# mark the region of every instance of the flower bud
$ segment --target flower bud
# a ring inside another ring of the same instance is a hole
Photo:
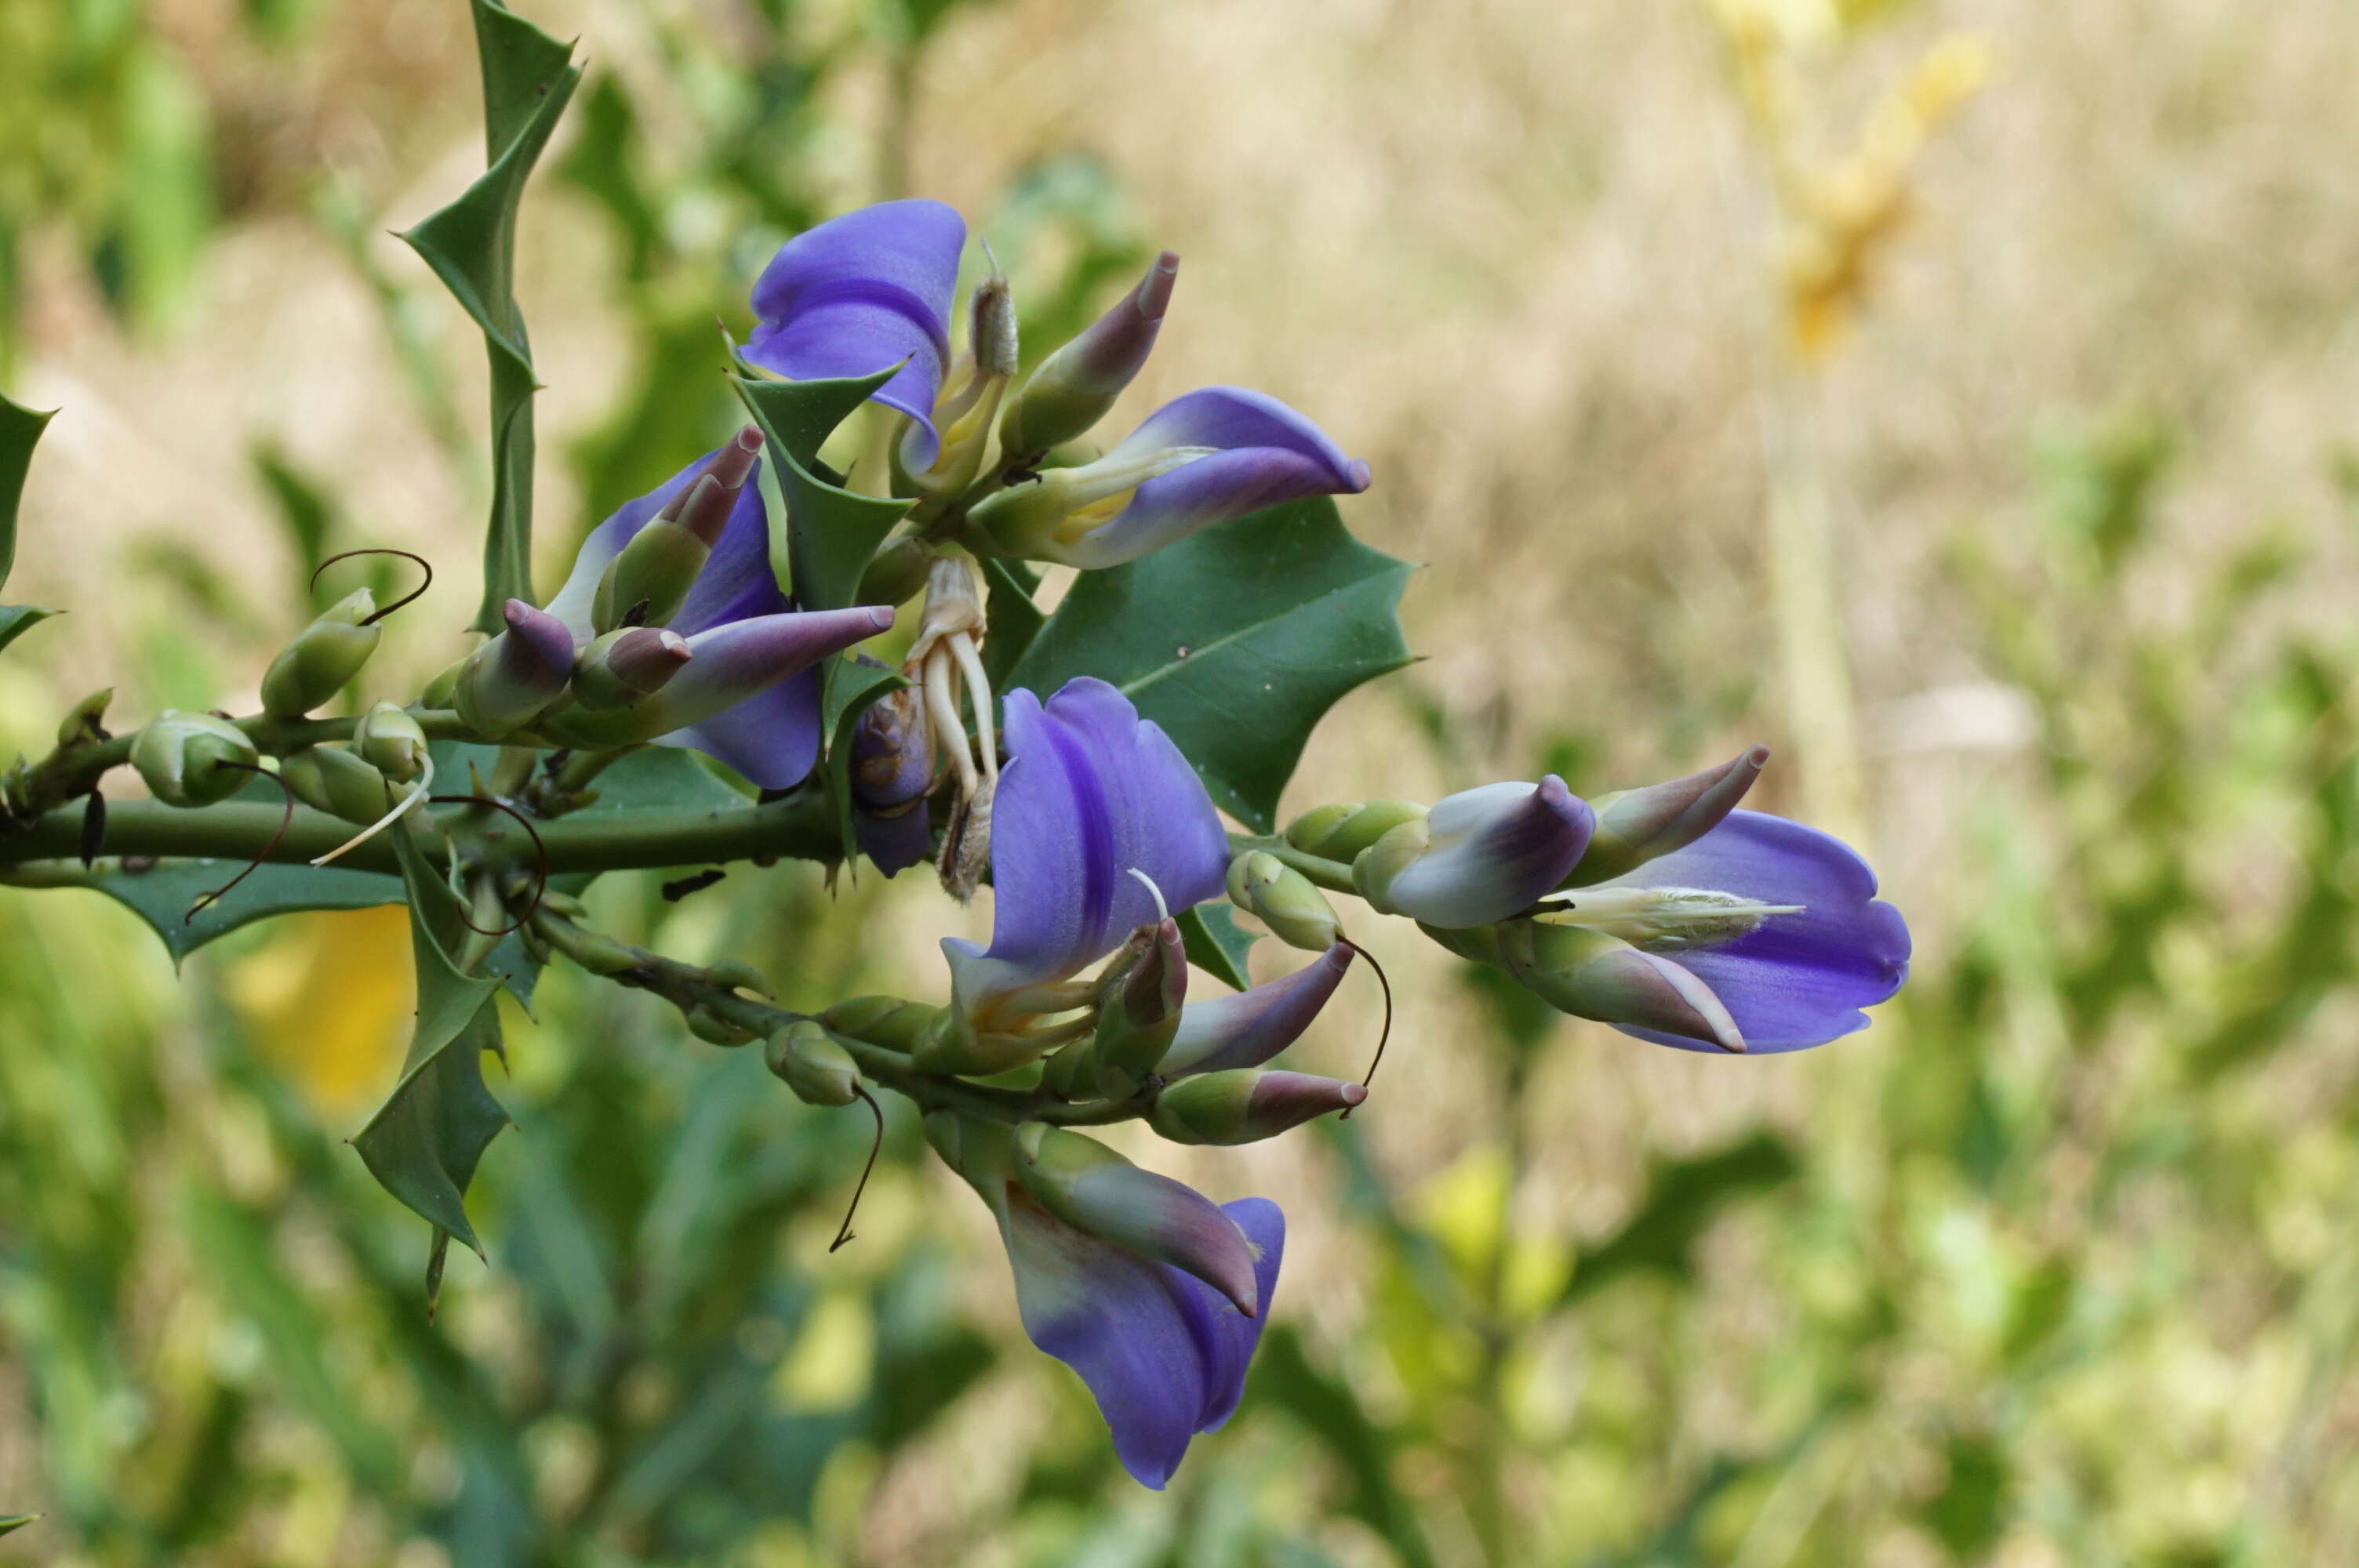
[[[355,823],[370,824],[384,815],[397,797],[385,774],[363,758],[342,747],[321,745],[304,748],[283,758],[278,772],[299,800],[312,807]]]
[[[608,633],[585,645],[576,658],[572,676],[574,697],[585,709],[624,708],[660,689],[693,657],[685,638],[665,628],[634,626]]]
[[[533,720],[565,694],[573,665],[572,636],[556,617],[513,598],[503,608],[508,630],[477,648],[465,663],[451,690],[451,702],[470,728],[489,739],[500,739]]]
[[[1521,984],[1558,1010],[1578,1017],[1699,1041],[1734,1054],[1746,1050],[1742,1033],[1717,996],[1691,970],[1603,933],[1581,927],[1517,919],[1498,927],[1498,948],[1508,972]]]
[[[1138,927],[1109,965],[1101,984],[1098,1021],[1091,1053],[1097,1092],[1113,1098],[1135,1094],[1169,1051],[1178,1028],[1187,984],[1187,964],[1183,943],[1176,921],[1166,918],[1156,924]]]
[[[1718,825],[1736,807],[1759,774],[1769,755],[1767,747],[1756,746],[1727,763],[1665,783],[1616,793],[1591,800],[1597,824],[1587,849],[1568,880],[1568,885],[1588,885],[1624,874],[1647,860],[1687,846]]]
[[[680,611],[755,470],[763,438],[757,427],[747,425],[625,544],[600,580],[592,603],[592,627],[601,634],[628,625],[662,626]]]
[[[927,795],[934,772],[933,748],[921,688],[908,685],[870,703],[856,724],[852,742],[851,790],[857,806],[871,813],[894,814],[906,811]]]
[[[1162,1090],[1148,1120],[1158,1133],[1170,1141],[1187,1144],[1236,1145],[1277,1136],[1322,1114],[1352,1108],[1365,1100],[1367,1090],[1360,1085],[1290,1072],[1249,1069],[1212,1072],[1182,1079]]]
[[[429,761],[429,746],[422,726],[402,708],[391,702],[378,702],[356,723],[351,749],[391,780],[406,784],[420,777]]]
[[[946,1011],[939,1007],[909,1002],[895,996],[873,996],[851,999],[828,1009],[821,1017],[830,1030],[904,1053],[913,1052],[929,1032],[938,1028]]]
[[[364,623],[375,611],[374,595],[365,587],[342,599],[313,621],[277,656],[262,679],[260,691],[265,712],[278,718],[299,718],[333,697],[360,671],[379,644],[381,627]]]
[[[1379,913],[1397,913],[1433,925],[1448,927],[1492,924],[1518,913],[1558,886],[1581,859],[1595,823],[1591,808],[1553,774],[1537,784],[1498,783],[1455,794],[1436,804],[1423,819],[1408,821],[1387,832],[1353,860],[1353,884]]]
[[[905,538],[880,550],[869,562],[860,581],[855,599],[858,604],[898,606],[922,589],[936,555],[933,546],[919,538]]]
[[[1234,860],[1226,880],[1231,903],[1258,917],[1282,942],[1309,951],[1324,952],[1336,942],[1340,925],[1332,908],[1316,884],[1266,850],[1251,850]]]
[[[1256,1314],[1258,1299],[1252,1245],[1228,1215],[1184,1184],[1137,1167],[1111,1150],[1081,1134],[1033,1121],[1017,1129],[1015,1141],[1016,1168],[1023,1185],[1050,1214],[1086,1233],[1190,1273],[1222,1293],[1249,1317]]]
[[[152,794],[170,806],[188,807],[204,806],[226,798],[243,786],[247,778],[236,764],[248,768],[258,764],[258,753],[252,741],[234,725],[205,714],[166,710],[135,737],[129,759]]]
[[[1302,852],[1347,865],[1387,832],[1408,821],[1425,817],[1427,806],[1405,800],[1382,800],[1372,802],[1343,802],[1322,806],[1292,820],[1283,832],[1288,845]]]
[[[1179,257],[1166,250],[1130,293],[1079,335],[1055,351],[1034,370],[1008,407],[1000,427],[1000,444],[1011,458],[1033,457],[1087,432],[1106,414],[1146,362],[1157,338],[1175,281]]]
[[[850,1053],[817,1022],[803,1019],[771,1035],[764,1055],[767,1066],[799,1099],[813,1106],[840,1107],[851,1104],[859,1096],[859,1067]]]
[[[756,1037],[753,1033],[704,1006],[699,1005],[690,1009],[684,1015],[684,1022],[691,1033],[709,1044],[726,1048],[735,1048],[750,1043]]]

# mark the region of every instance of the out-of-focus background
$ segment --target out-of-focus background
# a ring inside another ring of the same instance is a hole
[[[1012,270],[1034,346],[1056,341],[1164,244],[1186,256],[1174,316],[1126,414],[1209,380],[1261,386],[1310,413],[1377,475],[1344,515],[1373,544],[1427,563],[1404,608],[1422,664],[1349,698],[1316,737],[1288,806],[1560,771],[1592,794],[1775,745],[1765,804],[1860,839],[1919,935],[1915,976],[1868,1032],[1808,1054],[1741,1062],[1666,1052],[1535,1009],[1400,928],[1367,932],[1404,1003],[1376,1096],[1352,1121],[1263,1146],[1152,1156],[1215,1196],[1276,1195],[1293,1223],[1285,1281],[1243,1412],[1156,1497],[1120,1475],[1079,1380],[1025,1345],[987,1218],[897,1120],[852,1248],[824,1250],[866,1144],[864,1116],[800,1109],[744,1054],[693,1042],[663,1006],[552,972],[495,1087],[516,1118],[474,1188],[492,1264],[454,1258],[438,1325],[421,1312],[422,1233],[343,1146],[392,1080],[409,1003],[399,911],[309,915],[247,930],[174,968],[136,920],[92,894],[0,891],[0,1513],[42,1512],[0,1555],[71,1564],[1174,1564],[2249,1565],[2359,1562],[2359,1149],[2351,964],[2359,875],[2354,534],[2359,395],[2359,12],[2340,0],[526,0],[591,70],[527,202],[518,286],[539,362],[544,582],[584,528],[728,427],[713,318],[744,330],[749,278],[798,227],[880,194],[952,200]],[[59,416],[35,465],[11,598],[71,608],[0,660],[0,749],[38,751],[71,699],[113,685],[118,711],[242,705],[322,555],[386,542],[433,556],[446,580],[392,625],[382,676],[429,671],[460,651],[485,490],[479,342],[392,230],[440,207],[482,167],[473,36],[461,0],[0,0],[0,387]],[[980,926],[916,877],[835,889],[788,865],[667,905],[647,878],[609,877],[592,898],[617,927],[684,957],[751,957],[796,1001],[942,983],[935,939]],[[1363,1065],[1378,1011],[1357,980],[1299,1054],[1340,1076]]]

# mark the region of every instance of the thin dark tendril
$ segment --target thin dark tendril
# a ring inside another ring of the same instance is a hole
[[[402,557],[419,565],[425,575],[424,579],[411,593],[383,607],[358,624],[364,625],[374,624],[422,596],[431,585],[434,575],[431,564],[420,556],[407,550],[389,547],[365,547],[345,551],[323,559],[311,576],[310,586],[316,587],[318,576],[330,566],[344,559],[365,555],[390,555]]]
[[[880,1106],[864,1087],[855,1084],[853,1090],[869,1108],[875,1119],[875,1134],[867,1160],[836,1238],[828,1249],[832,1253],[856,1238],[851,1228],[852,1221],[880,1152],[884,1132],[884,1122]]]
[[[291,786],[277,773],[254,764],[224,760],[216,765],[255,773],[273,782],[281,789],[285,801],[281,821],[262,850],[236,876],[218,889],[201,894],[184,915],[184,924],[191,922],[196,914],[222,900],[226,894],[265,863],[282,839],[291,823],[296,799]]]
[[[538,872],[533,897],[524,912],[511,925],[491,931],[474,925],[463,912],[458,917],[470,930],[487,936],[504,936],[516,931],[530,921],[538,909],[548,886],[550,875],[549,859],[545,844],[528,817],[512,806],[495,798],[483,795],[430,795],[429,804],[470,804],[492,807],[508,815],[523,827],[534,844],[538,859]]]
[[[1393,997],[1387,975],[1372,952],[1346,938],[1342,938],[1345,946],[1365,959],[1378,979],[1384,995],[1385,1013],[1378,1046],[1361,1084],[1364,1090],[1371,1085],[1388,1042],[1394,1010]],[[1348,1119],[1353,1108],[1346,1108],[1338,1117],[1338,1120]]]

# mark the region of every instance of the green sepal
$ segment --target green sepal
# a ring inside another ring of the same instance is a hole
[[[1250,948],[1260,936],[1237,926],[1233,909],[1225,903],[1213,902],[1201,904],[1176,916],[1189,962],[1238,990],[1251,989],[1246,962]]]
[[[524,324],[511,289],[516,215],[526,180],[581,77],[581,68],[570,63],[571,49],[493,0],[474,0],[473,9],[484,97],[488,169],[463,194],[401,236],[433,270],[483,331],[490,362],[495,487],[485,547],[484,594],[473,629],[495,634],[504,629],[500,608],[509,597],[531,600],[530,544],[534,440],[530,401],[538,389]]]
[[[846,861],[857,854],[850,780],[853,734],[862,714],[875,701],[910,684],[893,669],[862,663],[848,654],[836,655],[827,666],[822,697],[822,733],[830,738],[825,770]]]
[[[4,584],[13,566],[20,499],[34,449],[54,412],[35,412],[0,395],[0,584]],[[0,648],[4,648],[31,625],[60,611],[28,606],[0,606]]]
[[[911,502],[853,493],[817,471],[819,446],[899,369],[897,365],[864,378],[787,382],[749,374],[743,360],[730,380],[768,443],[786,510],[787,551],[792,597],[800,610],[839,609],[854,605],[868,564]]]
[[[1313,728],[1330,707],[1358,685],[1411,662],[1396,611],[1413,566],[1358,543],[1345,529],[1332,500],[1322,497],[1288,503],[1213,526],[1127,565],[1082,573],[1008,676],[1008,685],[1050,695],[1075,676],[1094,675],[1116,686],[1188,755],[1215,803],[1256,832],[1270,832],[1278,800]]]
[[[485,1148],[509,1120],[484,1083],[480,1054],[501,1049],[496,999],[501,981],[488,974],[462,974],[450,954],[464,931],[462,903],[405,830],[396,830],[396,843],[409,903],[418,989],[417,1021],[400,1079],[386,1103],[352,1141],[378,1183],[413,1211],[481,1255],[482,1249],[464,1209],[463,1196]]]

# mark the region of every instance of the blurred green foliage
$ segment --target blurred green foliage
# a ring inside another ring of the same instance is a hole
[[[409,1002],[375,961],[405,942],[398,911],[354,912],[237,933],[178,975],[125,915],[94,902],[0,893],[0,1508],[42,1510],[0,1553],[84,1564],[1042,1563],[1117,1568],[1461,1563],[1839,1567],[1867,1561],[2263,1565],[2319,1561],[2359,1522],[2359,1494],[2333,1444],[2359,1319],[2349,1110],[2332,1023],[2345,1013],[2359,866],[2359,645],[2280,611],[2306,565],[2301,532],[2257,528],[2222,558],[2190,565],[2160,525],[2180,433],[2136,413],[2091,416],[2042,446],[2028,535],[1961,524],[1942,579],[1989,678],[2031,715],[2030,744],[1971,781],[1972,874],[1919,923],[1918,973],[1798,1129],[1775,1120],[1650,1170],[1626,1215],[1583,1242],[1516,1223],[1549,1138],[1532,1086],[1595,1041],[1484,970],[1468,969],[1459,1052],[1490,1107],[1492,1136],[1413,1189],[1372,1157],[1362,1123],[1323,1124],[1322,1157],[1367,1282],[1358,1331],[1339,1340],[1287,1314],[1322,1281],[1291,1274],[1239,1419],[1156,1498],[1122,1478],[1077,1381],[1021,1344],[977,1216],[940,1210],[913,1125],[896,1118],[854,1248],[823,1252],[869,1128],[776,1093],[753,1054],[700,1045],[649,999],[548,976],[534,1022],[509,1009],[514,1119],[475,1186],[493,1266],[456,1260],[440,1324],[422,1309],[420,1235],[342,1142]],[[743,281],[823,202],[803,183],[831,73],[882,64],[904,99],[950,5],[882,3],[848,38],[813,46],[785,0],[766,0],[728,49],[675,11],[650,14],[656,55],[693,123],[651,147],[625,75],[592,75],[556,174],[612,226],[632,396],[569,453],[592,519],[661,479],[738,417],[715,364],[714,308],[743,332]],[[31,222],[60,223],[126,318],[166,327],[214,210],[206,116],[179,57],[132,0],[0,7],[0,288]],[[665,903],[651,878],[609,877],[592,897],[621,934],[688,954],[744,954],[818,1002],[861,989],[886,937],[875,886],[827,890],[790,868]],[[982,226],[1017,276],[1033,352],[1071,330],[1146,254],[1118,190],[1083,146],[1026,170]],[[380,273],[361,239],[381,218],[357,190],[324,183],[310,212],[364,276],[431,427],[479,488],[414,280]],[[202,632],[123,651],[146,680],[204,701],[204,646],[251,644],[254,611],[200,558],[162,559]],[[303,571],[353,540],[323,485],[266,446],[253,457]],[[252,0],[244,16],[266,42],[300,38],[303,0]],[[2204,1335],[2190,1307],[2250,1325],[2241,1365]],[[876,136],[879,190],[907,182],[892,116]],[[1549,766],[1605,754],[1598,730],[1554,737]],[[1730,1301],[1710,1257],[1734,1250],[1759,1294]],[[1408,684],[1446,748],[1447,705]]]

